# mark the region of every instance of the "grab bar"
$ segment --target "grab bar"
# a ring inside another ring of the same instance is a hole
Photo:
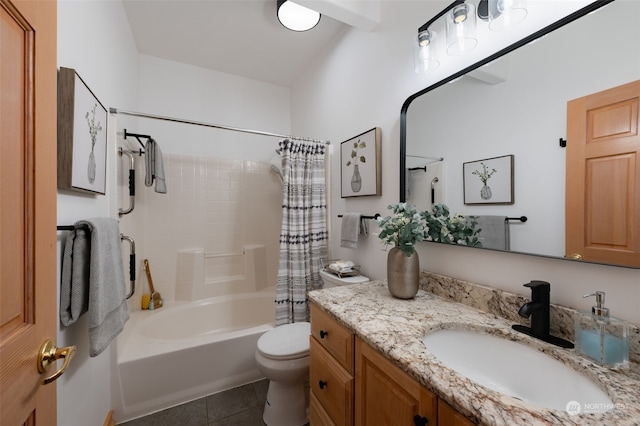
[[[129,160],[129,183],[128,181],[129,189],[129,196],[130,202],[128,210],[119,209],[118,214],[122,216],[131,212],[132,212],[135,206],[135,175],[134,158],[131,152],[127,151],[120,147],[118,151],[120,156],[124,155],[128,156]]]
[[[130,280],[131,284],[130,291],[126,297],[127,300],[132,297],[135,292],[136,271],[135,268],[136,264],[135,253],[135,242],[132,237],[127,236],[120,233],[121,240],[126,240],[130,245],[129,266]]]

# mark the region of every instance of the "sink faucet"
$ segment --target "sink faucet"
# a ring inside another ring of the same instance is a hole
[[[549,331],[550,325],[550,283],[543,281],[533,280],[529,283],[523,285],[531,289],[531,300],[520,307],[518,314],[524,318],[530,318],[531,328],[517,324],[512,326],[513,329],[552,344],[565,348],[574,348],[573,343],[563,339],[550,335]]]

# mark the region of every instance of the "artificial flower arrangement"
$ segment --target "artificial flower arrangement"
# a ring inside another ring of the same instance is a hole
[[[377,221],[380,231],[378,236],[386,246],[391,245],[399,248],[406,257],[411,256],[415,251],[415,243],[421,241],[431,241],[479,247],[481,246],[478,236],[481,231],[477,226],[477,222],[472,215],[468,222],[465,217],[459,214],[451,215],[448,207],[443,204],[437,204],[429,211],[418,212],[415,206],[405,203],[396,203],[386,207],[393,212],[393,216],[379,217]]]

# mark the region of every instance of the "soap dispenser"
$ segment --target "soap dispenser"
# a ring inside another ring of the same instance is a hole
[[[595,296],[596,300],[596,305],[592,307],[591,312],[585,311],[578,313],[575,318],[575,329],[576,347],[583,354],[601,364],[626,369],[629,365],[629,337],[628,324],[624,321],[609,315],[609,309],[604,306],[605,300],[605,292],[597,291],[587,295],[583,298]]]

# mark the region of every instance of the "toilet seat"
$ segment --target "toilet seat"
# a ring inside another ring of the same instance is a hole
[[[260,354],[266,358],[277,360],[288,360],[301,358],[309,355],[309,348],[310,326],[310,322],[299,322],[278,326],[262,335],[257,342],[257,349]]]

